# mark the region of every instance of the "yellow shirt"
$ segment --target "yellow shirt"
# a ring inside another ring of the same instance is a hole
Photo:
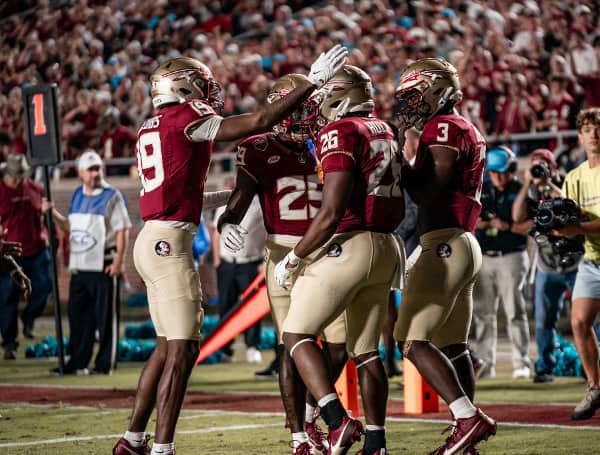
[[[568,173],[562,187],[562,192],[563,196],[577,201],[583,211],[590,221],[600,218],[600,166],[591,169],[587,160],[580,165]],[[585,257],[588,259],[600,264],[600,233],[585,235]]]

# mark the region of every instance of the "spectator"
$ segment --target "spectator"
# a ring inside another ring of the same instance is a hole
[[[243,248],[234,253],[224,243],[225,238],[215,231],[214,240],[215,247],[214,264],[217,270],[217,281],[219,297],[219,313],[222,318],[239,302],[239,297],[246,289],[262,269],[266,236],[259,200],[255,196],[239,226],[247,232]],[[259,321],[244,332],[244,339],[246,346],[246,360],[250,363],[258,363],[262,362],[262,356],[258,348],[260,341],[261,323]],[[233,356],[232,341],[222,348],[226,361],[232,361]],[[215,214],[216,221],[224,212],[226,207],[218,208]]]
[[[21,255],[22,248],[21,244],[17,242],[3,241],[4,231],[0,223],[0,269],[2,273],[6,273],[10,275],[20,289],[23,297],[26,299],[30,294],[32,289],[30,280],[25,274],[23,270],[16,262],[13,257]],[[14,352],[10,352],[8,356],[4,356],[5,360],[10,360],[13,356]]]
[[[306,63],[334,41],[347,42],[356,58],[351,63],[363,68],[383,66],[385,83],[393,85],[400,71],[412,60],[425,52],[447,55],[448,59],[458,51],[466,57],[458,69],[463,77],[466,68],[484,78],[490,78],[493,69],[481,54],[488,54],[492,65],[514,60],[508,68],[511,73],[521,72],[530,64],[544,66],[556,55],[566,62],[572,46],[576,46],[578,70],[573,81],[583,87],[586,106],[598,105],[597,72],[588,72],[589,46],[598,40],[597,9],[584,5],[573,5],[570,11],[555,2],[460,2],[455,9],[442,9],[440,3],[417,2],[413,4],[398,2],[331,2],[325,7],[310,7],[313,1],[298,1],[285,5],[269,2],[256,6],[256,2],[214,2],[196,7],[178,4],[138,4],[120,9],[118,4],[82,3],[77,2],[58,11],[52,3],[27,16],[13,16],[6,19],[0,43],[3,52],[0,58],[0,92],[5,94],[35,81],[56,82],[59,86],[62,104],[66,112],[74,107],[76,93],[84,88],[94,91],[109,91],[123,116],[133,103],[127,84],[148,73],[157,59],[185,55],[210,63],[223,85],[237,91],[245,91],[246,80],[238,86],[240,61],[254,54],[261,55],[260,70],[266,78],[275,78],[290,71],[304,72]],[[24,152],[23,130],[19,112],[13,111],[6,116],[14,151]],[[492,133],[496,128],[494,95],[496,88],[491,84],[482,91],[487,104],[482,113]],[[245,95],[227,105],[225,114],[240,112],[242,99],[247,107],[250,103]],[[392,112],[386,106],[376,106],[378,115],[390,117]],[[540,76],[541,82],[547,85],[546,76],[555,72],[546,70]],[[574,84],[569,82],[569,92],[572,97]],[[61,30],[60,36],[53,35],[51,30]],[[376,101],[387,100],[384,93]],[[216,62],[223,68],[217,72]],[[261,96],[250,94],[256,100]]]
[[[78,160],[78,173],[82,183],[74,192],[67,218],[53,208],[53,214],[61,229],[70,233],[71,252],[69,259],[69,270],[71,274],[69,289],[68,313],[70,334],[70,358],[64,369],[64,374],[88,374],[87,367],[92,357],[96,330],[99,334],[99,346],[91,374],[110,374],[112,369],[116,364],[116,339],[118,332],[114,333],[113,318],[118,317],[118,302],[113,301],[114,289],[123,270],[123,259],[127,245],[129,230],[131,225],[124,198],[120,191],[109,185],[103,178],[103,161],[95,151],[87,150]],[[57,367],[51,372],[56,375],[59,371]]]
[[[553,380],[553,371],[557,361],[554,353],[556,342],[556,327],[563,304],[563,295],[565,291],[572,291],[578,262],[566,267],[559,260],[552,250],[536,244],[535,254],[536,258],[535,295],[534,299],[535,333],[538,354],[538,358],[535,363],[535,371],[534,382],[538,383],[549,382]],[[557,172],[557,163],[551,151],[547,149],[537,149],[532,152],[530,164],[525,172],[524,183],[513,204],[512,215],[515,222],[520,223],[531,217],[527,209],[531,204],[536,204],[540,201],[561,196],[559,176]]]
[[[114,106],[110,106],[101,118],[99,123],[100,131],[100,142],[102,145],[102,153],[103,159],[121,158],[132,157],[135,144],[135,135],[125,125],[121,124],[120,113]],[[107,167],[107,175],[125,175],[129,174],[129,165],[117,164]]]
[[[528,95],[526,91],[527,86],[525,75],[518,73],[513,75],[508,73],[505,79],[506,91],[506,95],[504,101],[501,105],[495,132],[501,136],[505,136],[509,134],[528,132],[535,127],[535,115],[528,103]]]
[[[29,178],[30,168],[24,155],[9,154],[5,167],[5,172],[0,185],[0,213],[2,228],[6,231],[4,236],[7,241],[22,243],[22,254],[16,260],[26,275],[32,278],[32,291],[21,314],[23,326],[23,335],[27,338],[34,338],[34,322],[43,313],[52,289],[47,233],[43,220],[43,187]],[[18,346],[17,338],[18,330],[18,309],[21,290],[13,281],[9,274],[4,273],[0,275],[0,329],[2,335],[5,359],[15,359]]]
[[[132,101],[130,106],[127,111],[128,115],[136,129],[140,127],[144,120],[145,120],[152,114],[152,106],[150,96],[149,98],[146,84],[142,81],[137,80],[133,85],[132,90]]]
[[[571,416],[572,420],[583,420],[591,418],[600,406],[600,368],[598,360],[598,340],[593,328],[594,321],[600,312],[600,108],[590,108],[580,112],[577,117],[578,138],[585,151],[587,160],[567,174],[562,190],[563,196],[576,200],[590,221],[570,223],[555,233],[569,238],[578,235],[585,235],[585,255],[578,267],[572,298],[571,323],[577,348],[587,380],[588,388],[582,400],[574,409]]]
[[[484,182],[481,195],[482,210],[475,226],[475,232],[483,254],[482,266],[474,290],[474,303],[473,314],[475,329],[476,353],[486,364],[485,370],[481,372],[481,377],[496,377],[497,316],[500,301],[506,315],[508,335],[512,346],[513,378],[530,378],[530,361],[528,357],[529,333],[525,303],[521,291],[524,284],[528,265],[527,246],[527,222],[517,223],[512,219],[512,204],[523,185],[515,175],[517,164],[514,154],[505,145],[488,151],[486,169],[489,179]]]

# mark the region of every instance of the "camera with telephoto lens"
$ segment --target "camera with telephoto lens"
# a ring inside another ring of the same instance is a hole
[[[566,269],[576,264],[584,253],[582,236],[578,236],[573,238],[562,237],[551,234],[552,230],[560,229],[570,223],[585,221],[587,220],[576,201],[566,198],[553,198],[539,201],[537,204],[530,206],[530,210],[533,214],[533,218],[534,225],[529,233],[534,239],[536,243],[544,252],[553,256],[557,265],[562,269]]]
[[[533,178],[540,179],[547,179],[549,178],[551,173],[550,169],[548,165],[544,163],[540,163],[533,165],[530,169],[530,173]]]

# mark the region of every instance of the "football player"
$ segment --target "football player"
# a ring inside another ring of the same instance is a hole
[[[153,408],[157,407],[156,433],[152,453],[174,454],[174,431],[191,371],[198,354],[199,330],[203,320],[199,276],[193,266],[192,243],[202,209],[204,187],[213,142],[234,140],[266,130],[285,117],[317,88],[321,87],[345,61],[347,52],[342,46],[335,46],[314,62],[308,75],[286,97],[267,106],[259,112],[224,118],[217,114],[223,105],[220,87],[207,66],[196,60],[184,57],[168,60],[157,67],[151,75],[151,95],[156,115],[144,122],[138,133],[136,148],[137,166],[143,188],[140,193],[140,213],[145,225],[136,240],[134,248],[134,263],[147,288],[150,314],[157,333],[157,346],[141,374],[129,429],[112,450],[114,454],[150,453],[145,436],[145,430]]]
[[[396,134],[390,125],[373,116],[374,105],[371,80],[365,72],[355,66],[345,65],[323,88],[311,97],[317,108],[315,119],[318,130],[317,153],[323,177],[323,190],[321,207],[303,237],[276,266],[274,272],[280,286],[289,288],[292,274],[297,276],[291,292],[291,305],[283,326],[283,341],[310,393],[317,399],[322,416],[329,427],[329,454],[346,453],[360,438],[362,427],[360,422],[349,416],[339,400],[315,338],[328,323],[345,311],[347,332],[346,346],[357,367],[366,422],[366,436],[362,454],[385,454],[385,422],[388,388],[387,378],[378,350],[379,339],[387,306],[389,291],[398,267],[398,250],[391,233],[398,225],[404,214],[404,203],[399,179],[401,162]]]
[[[417,227],[423,251],[409,273],[393,335],[405,357],[412,361],[425,379],[448,404],[456,422],[452,433],[443,446],[435,450],[432,454],[453,453],[476,453],[476,443],[496,433],[496,423],[473,405],[474,383],[473,368],[467,347],[467,341],[473,304],[472,297],[473,286],[482,262],[480,247],[472,234],[481,206],[479,199],[481,191],[486,147],[484,138],[470,122],[456,113],[454,107],[462,98],[457,71],[452,65],[442,60],[426,58],[409,65],[403,72],[395,92],[397,100],[396,113],[404,128],[415,127],[422,131],[414,164],[402,166],[402,184],[418,207]]]
[[[315,401],[311,396],[305,410],[304,402],[306,388],[281,340],[281,327],[290,307],[290,291],[277,286],[272,269],[291,249],[306,231],[321,205],[322,182],[317,178],[315,158],[310,155],[307,142],[311,137],[311,126],[305,119],[311,108],[306,102],[289,117],[273,127],[274,132],[253,136],[240,143],[237,150],[237,164],[238,172],[235,189],[224,213],[218,221],[218,229],[225,236],[225,243],[235,250],[241,248],[244,240],[243,233],[238,227],[255,194],[259,195],[267,236],[266,280],[271,312],[278,336],[279,350],[281,358],[279,376],[280,389],[289,427],[293,434],[293,454],[326,454],[326,442],[320,428],[315,422]],[[332,379],[337,379],[347,360],[345,345],[345,320],[342,314],[324,330],[322,338],[324,350],[331,361]],[[268,101],[273,102],[287,95],[306,76],[291,74],[278,79],[269,93]]]

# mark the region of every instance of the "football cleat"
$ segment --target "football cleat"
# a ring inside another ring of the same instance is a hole
[[[329,429],[328,439],[329,449],[326,455],[345,455],[354,443],[359,441],[363,430],[361,422],[346,415],[343,418],[341,425],[335,429]]]
[[[469,449],[475,448],[476,444],[483,440],[487,440],[491,436],[496,434],[497,425],[495,421],[487,416],[478,408],[475,415],[469,418],[460,418],[455,421],[451,435],[447,438],[445,444],[430,453],[430,455],[451,455],[463,453],[471,454],[476,452],[468,452]]]
[[[297,446],[297,447],[293,449],[292,454],[293,455],[312,455],[311,448],[310,444],[307,442],[302,442],[302,443]]]
[[[148,440],[146,437],[141,446],[137,447],[132,446],[130,442],[126,438],[122,437],[113,448],[112,453],[114,455],[151,455],[151,448],[147,445]]]
[[[309,443],[311,447],[311,453],[314,455],[326,455],[329,446],[326,438],[320,426],[315,422],[304,422],[305,430],[309,438]]]

